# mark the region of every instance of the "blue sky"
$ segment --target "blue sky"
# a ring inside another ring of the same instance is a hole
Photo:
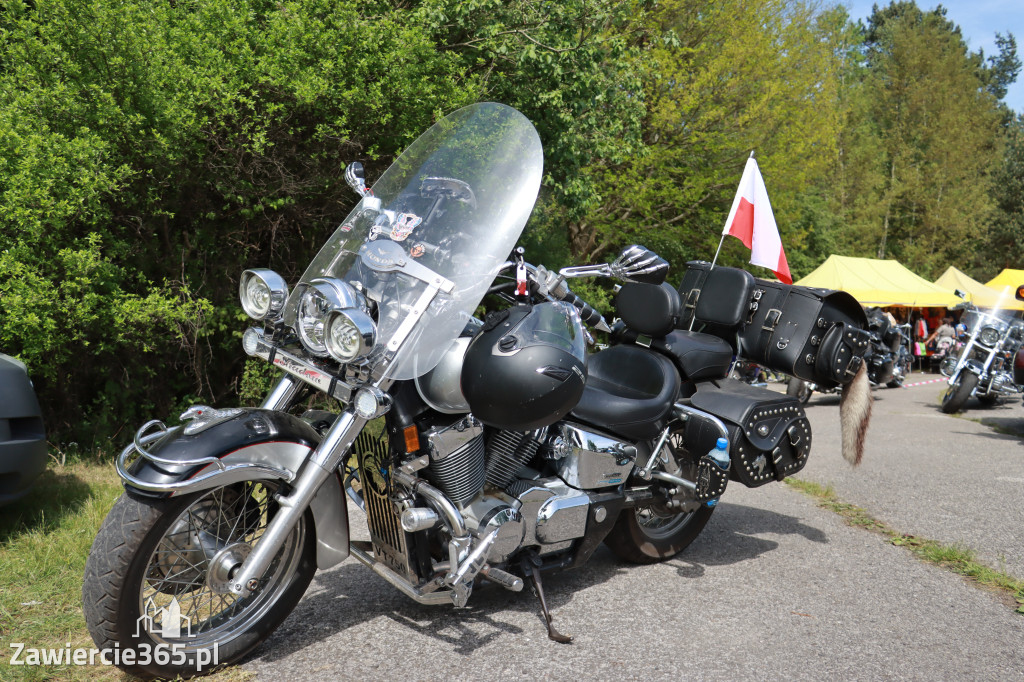
[[[940,3],[927,0],[917,0],[917,5],[924,10],[931,10],[941,3],[947,10],[947,18],[960,26],[961,31],[971,50],[983,49],[986,57],[996,54],[995,39],[996,32],[1013,34],[1016,39],[1018,57],[1024,61],[1024,0],[949,0]],[[845,5],[853,19],[866,20],[871,13],[873,4],[888,6],[890,0],[845,0],[834,3]],[[1005,102],[1018,113],[1024,111],[1024,72],[1008,90]]]

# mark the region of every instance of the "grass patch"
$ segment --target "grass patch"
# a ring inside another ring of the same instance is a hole
[[[890,544],[906,548],[920,559],[966,577],[976,584],[1001,593],[1013,601],[1017,612],[1024,614],[1024,582],[979,562],[973,550],[957,545],[948,545],[929,539],[897,532],[886,524],[873,518],[865,509],[840,501],[832,487],[800,479],[786,478],[786,484],[814,499],[819,507],[832,511],[840,515],[848,525],[865,528],[884,536]]]
[[[29,648],[64,649],[67,643],[73,648],[94,646],[86,628],[81,606],[82,579],[89,548],[105,516],[123,490],[112,463],[101,463],[95,460],[53,465],[42,475],[29,495],[14,504],[0,508],[0,680],[133,680],[112,666],[11,666],[9,662],[14,650],[8,647],[13,642],[23,643]],[[238,669],[229,669],[208,679],[236,682],[250,678],[252,674]]]

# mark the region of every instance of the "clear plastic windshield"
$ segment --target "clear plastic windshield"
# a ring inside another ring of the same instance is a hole
[[[536,200],[543,169],[542,146],[534,127],[520,112],[497,103],[481,103],[462,108],[438,122],[415,141],[372,186],[372,194],[363,198],[317,255],[302,277],[303,284],[319,277],[337,277],[360,289],[377,307],[378,338],[369,362],[384,369],[383,375],[398,380],[414,378],[432,369],[465,326],[518,240]],[[296,305],[304,287],[298,286],[286,306],[286,323],[294,325]]]

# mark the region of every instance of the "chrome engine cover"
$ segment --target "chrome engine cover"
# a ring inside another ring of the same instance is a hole
[[[524,534],[522,546],[537,546],[540,554],[556,552],[570,547],[573,541],[585,534],[591,498],[587,494],[571,488],[557,477],[534,479],[521,479],[509,486],[509,493],[514,495],[519,503],[524,525]]]
[[[515,499],[500,494],[493,496],[483,496],[464,509],[463,514],[467,527],[483,537],[497,529],[498,534],[488,553],[488,561],[495,564],[504,562],[523,545],[525,526],[523,516],[518,508],[519,504]]]
[[[548,440],[549,458],[558,459],[558,475],[571,487],[584,490],[596,489],[620,485],[633,469],[637,455],[637,448],[631,443],[569,423],[564,422],[553,427],[554,435]]]

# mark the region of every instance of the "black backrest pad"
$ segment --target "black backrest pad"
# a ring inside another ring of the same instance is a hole
[[[750,296],[755,280],[751,274],[741,269],[722,266],[711,267],[709,263],[701,261],[692,261],[687,264],[687,270],[680,285],[679,292],[682,297],[684,309],[681,322],[689,327],[690,317],[695,316],[697,322],[702,322],[731,328],[735,331],[746,322],[749,312]]]
[[[680,309],[680,295],[669,283],[659,285],[640,283],[627,283],[622,286],[615,299],[616,312],[629,328],[643,334],[655,337],[664,336],[674,329]]]

